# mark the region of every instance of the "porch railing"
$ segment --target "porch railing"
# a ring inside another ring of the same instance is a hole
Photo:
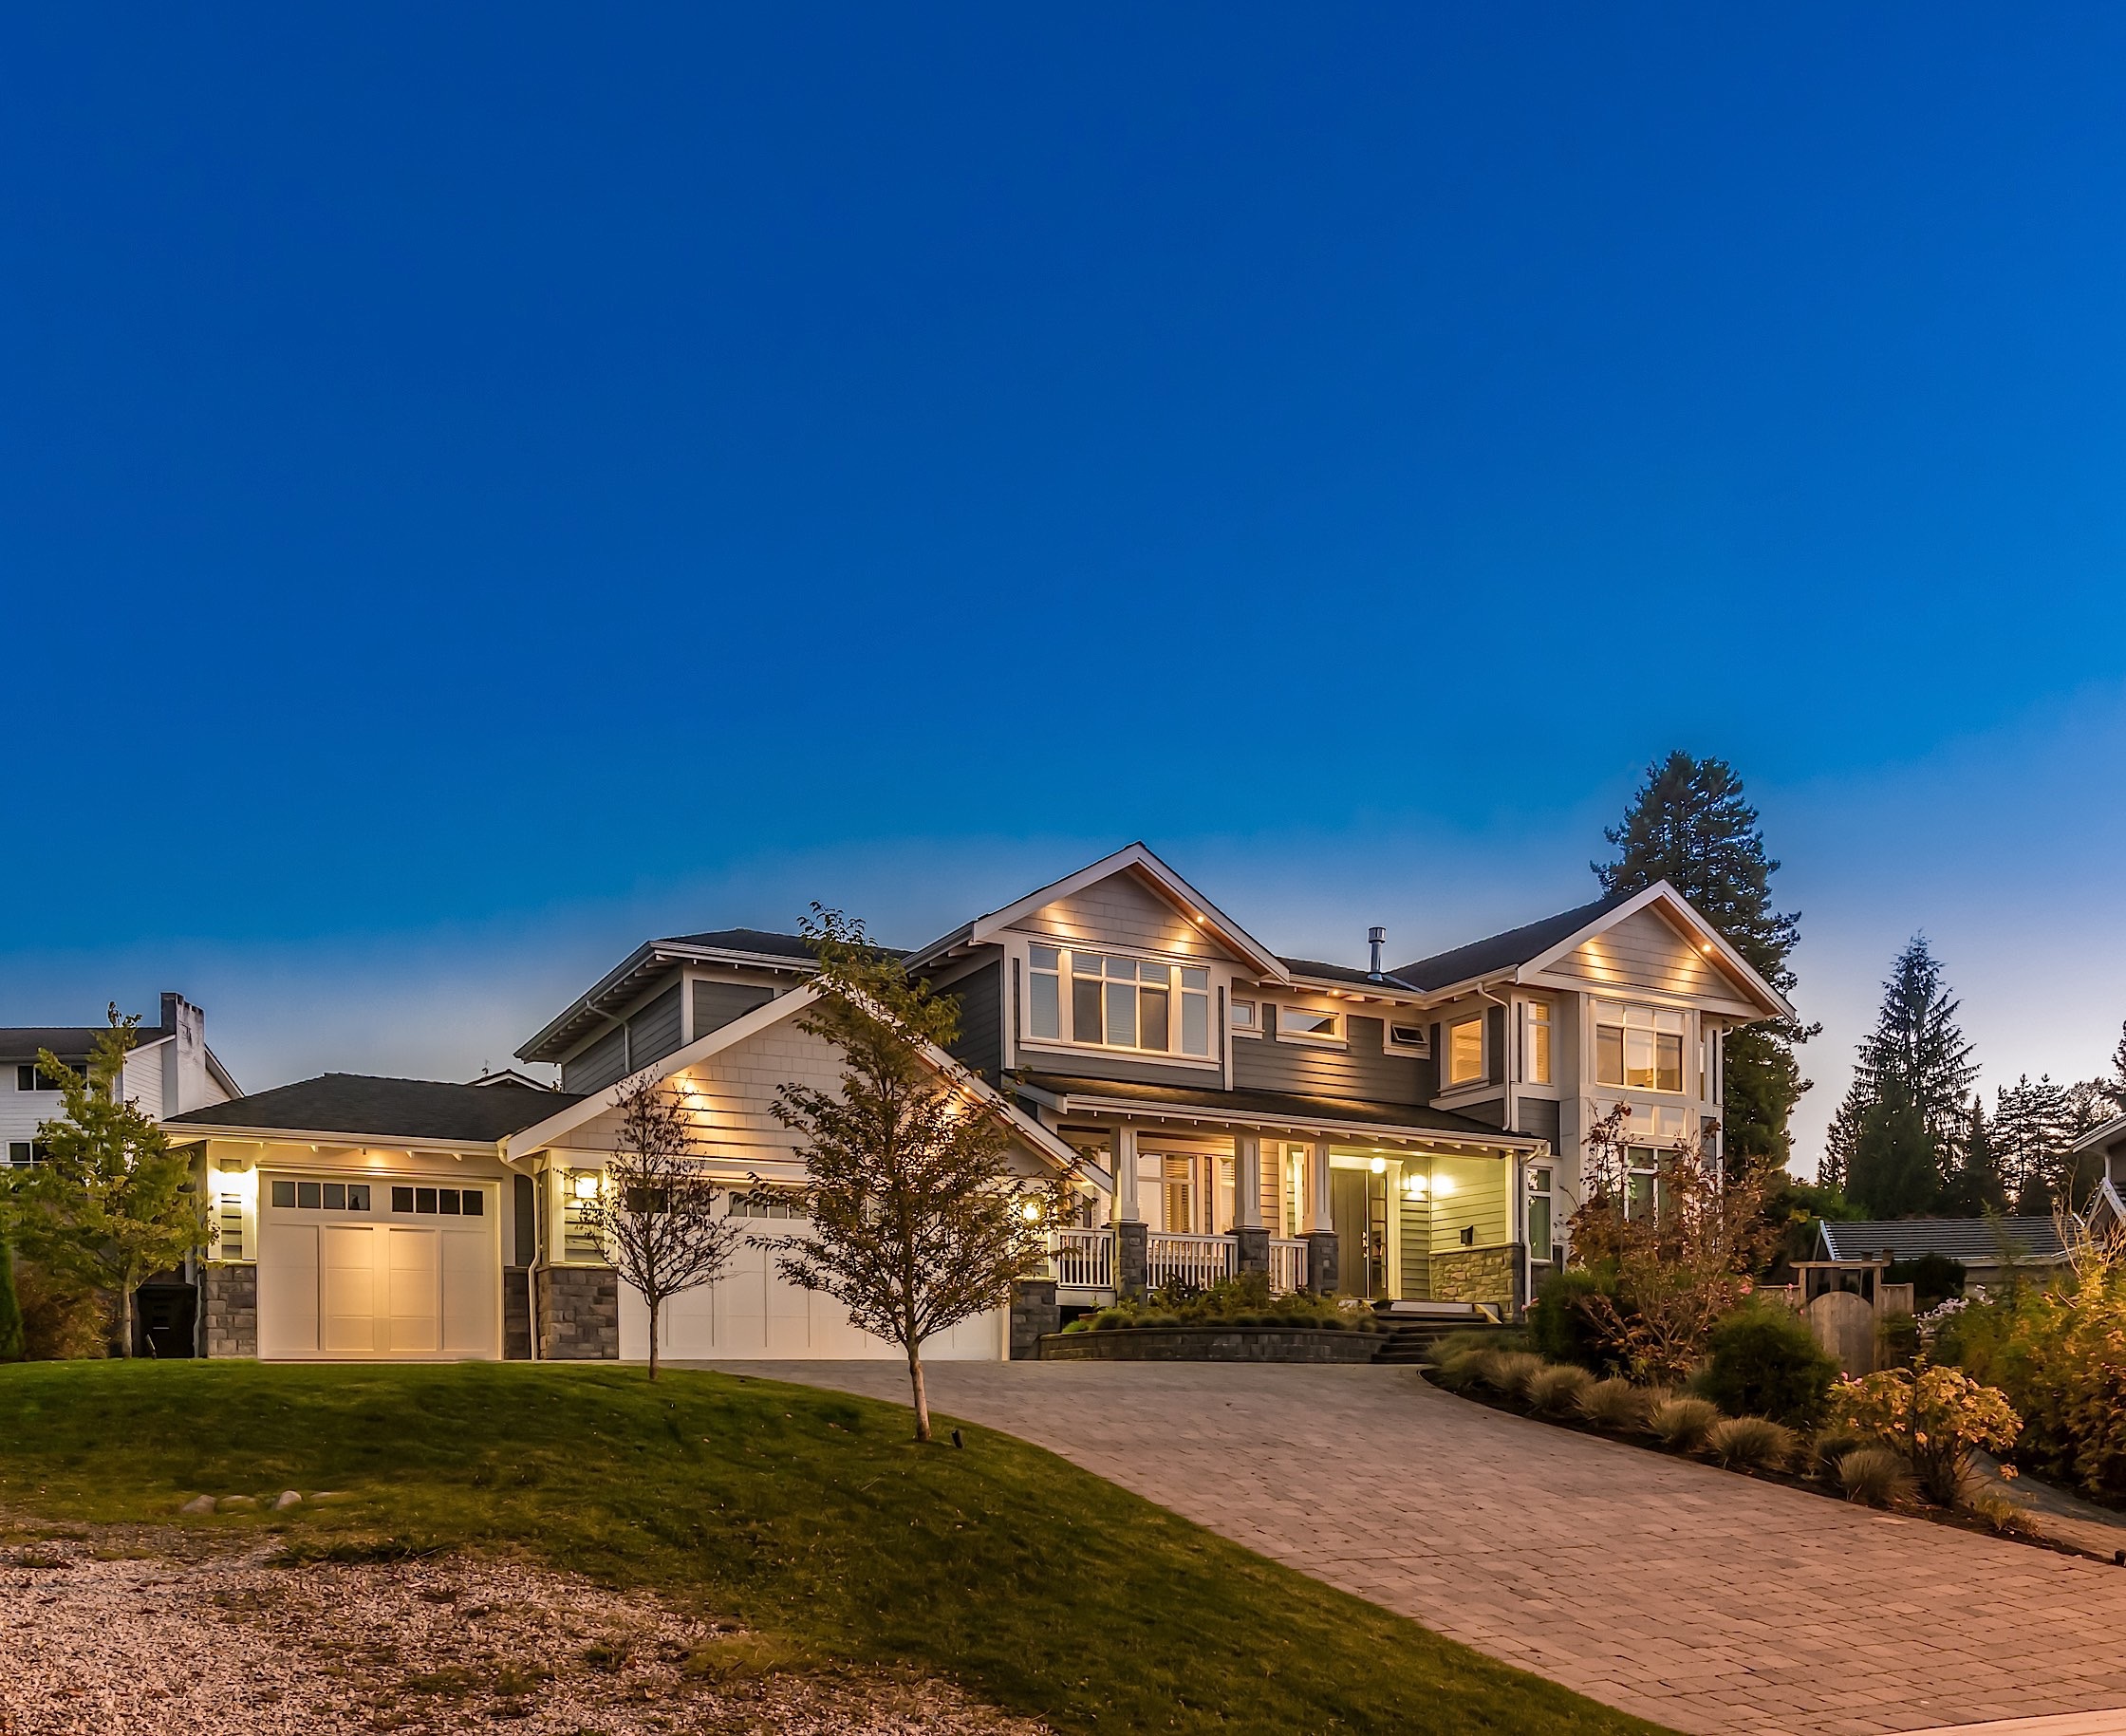
[[[1273,1294],[1281,1295],[1305,1289],[1308,1281],[1308,1244],[1302,1240],[1272,1239],[1269,1243],[1269,1276]]]
[[[1179,1280],[1205,1286],[1230,1276],[1234,1268],[1235,1242],[1230,1236],[1190,1234],[1152,1233],[1147,1236],[1147,1286],[1156,1288],[1170,1281]]]
[[[1114,1234],[1110,1228],[1067,1228],[1056,1231],[1056,1243],[1051,1256],[1055,1280],[1064,1287],[1113,1290],[1115,1284]]]

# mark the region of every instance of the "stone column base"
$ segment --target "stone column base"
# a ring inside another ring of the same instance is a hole
[[[544,1266],[535,1273],[540,1356],[545,1360],[613,1360],[620,1356],[618,1273],[610,1267],[574,1266]]]
[[[1141,1297],[1147,1292],[1148,1274],[1148,1227],[1142,1220],[1123,1220],[1115,1225],[1116,1287],[1119,1296],[1125,1297]]]
[[[1014,1280],[1010,1307],[1010,1360],[1038,1359],[1040,1337],[1061,1331],[1056,1280],[1047,1278],[1032,1278]]]
[[[255,1359],[258,1353],[258,1285],[256,1264],[218,1263],[199,1266],[200,1295],[199,1339],[201,1353],[209,1358]]]
[[[502,1273],[503,1355],[506,1360],[529,1360],[532,1351],[531,1320],[529,1271],[522,1267],[506,1267]]]
[[[1318,1295],[1336,1294],[1340,1280],[1340,1236],[1333,1230],[1309,1232],[1303,1239],[1308,1246],[1308,1288]]]
[[[1266,1227],[1240,1226],[1231,1231],[1236,1243],[1235,1269],[1237,1274],[1268,1273],[1270,1234]]]

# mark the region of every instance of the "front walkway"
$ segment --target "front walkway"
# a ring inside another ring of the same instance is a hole
[[[942,1364],[927,1369],[935,1409],[1027,1438],[1245,1545],[1494,1655],[1619,1708],[1687,1731],[1863,1733],[2126,1707],[2126,1570],[1875,1512],[1499,1413],[1431,1389],[1413,1371],[1385,1368],[1090,1363]],[[905,1372],[892,1363],[723,1363],[725,1370],[906,1402]]]

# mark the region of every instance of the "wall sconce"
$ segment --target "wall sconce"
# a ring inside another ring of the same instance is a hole
[[[595,1172],[578,1172],[573,1179],[572,1189],[574,1197],[580,1201],[587,1201],[595,1198],[599,1190],[599,1178]]]
[[[1040,1204],[1035,1200],[1029,1199],[1021,1204],[1020,1215],[1024,1221],[1031,1223],[1038,1221],[1041,1215]]]
[[[1387,1162],[1384,1157],[1376,1156],[1371,1160],[1370,1166],[1371,1173],[1377,1176],[1386,1174]]]
[[[1407,1198],[1413,1201],[1423,1200],[1427,1196],[1427,1178],[1421,1173],[1413,1171],[1405,1175],[1403,1182],[1403,1189]]]

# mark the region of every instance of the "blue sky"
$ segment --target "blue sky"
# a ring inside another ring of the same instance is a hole
[[[6,25],[0,59],[0,580],[14,775],[0,809],[0,1019],[67,1018],[179,986],[208,1005],[215,1047],[253,1087],[330,1067],[455,1075],[506,1052],[644,932],[782,924],[818,896],[912,940],[1141,835],[1278,946],[1355,959],[1372,920],[1412,955],[1574,902],[1639,768],[1673,744],[1731,758],[1763,807],[1784,901],[1804,910],[1801,1005],[1824,1021],[1803,1143],[1830,1109],[1891,952],[1916,928],[1945,956],[1988,1074],[2093,1072],[2126,1017],[2116,792],[2126,737],[2126,115],[2115,99],[2126,21],[2093,9],[1795,9],[1745,21],[1683,7],[970,9],[588,11],[522,5],[316,13],[49,9]]]

